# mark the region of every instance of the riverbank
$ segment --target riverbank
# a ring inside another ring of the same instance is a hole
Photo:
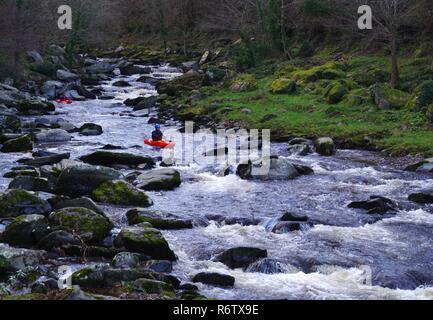
[[[381,151],[391,156],[414,155],[427,157],[433,155],[432,143],[433,139],[433,73],[430,56],[408,51],[400,60],[401,78],[398,89],[391,89],[387,83],[389,76],[389,59],[383,54],[342,53],[337,51],[324,51],[308,58],[299,58],[284,62],[273,60],[264,61],[256,67],[240,71],[227,51],[222,55],[223,48],[207,51],[202,63],[198,64],[199,58],[186,64],[190,70],[183,78],[166,85],[159,85],[159,90],[164,93],[161,99],[161,115],[176,116],[179,120],[195,119],[198,124],[208,127],[241,127],[247,129],[271,129],[273,140],[286,142],[295,137],[314,139],[325,136],[333,138],[339,147]],[[140,50],[135,47],[135,53],[131,56],[140,56]]]

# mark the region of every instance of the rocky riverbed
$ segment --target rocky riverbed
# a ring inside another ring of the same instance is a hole
[[[184,126],[164,110],[164,96],[158,97],[157,84],[178,77],[188,70],[188,64],[181,66],[120,59],[86,59],[82,70],[62,70],[40,88],[24,91],[2,84],[0,95],[1,150],[0,159],[0,296],[5,298],[54,299],[210,299],[433,299],[432,233],[433,229],[433,182],[431,159],[408,167],[416,158],[389,159],[372,152],[336,149],[331,139],[325,138],[314,142],[302,139],[272,144],[271,172],[263,179],[250,175],[251,164],[222,170],[220,166],[201,166],[195,163],[168,166],[161,162],[161,151],[143,145],[143,140],[150,135],[154,121],[162,122],[165,129],[178,129]],[[73,289],[58,290],[58,280],[62,266],[67,266],[73,281]],[[48,102],[62,93],[75,100],[71,105]],[[47,100],[34,97],[44,95]]]

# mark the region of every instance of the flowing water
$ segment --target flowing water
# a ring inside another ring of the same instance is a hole
[[[422,284],[431,282],[433,278],[433,207],[416,205],[407,201],[408,194],[433,187],[433,179],[429,176],[404,172],[379,155],[371,152],[340,150],[332,157],[320,157],[314,154],[303,157],[288,156],[286,144],[272,144],[272,153],[312,167],[316,174],[289,181],[245,181],[233,174],[223,177],[214,174],[215,168],[202,167],[192,163],[185,166],[176,167],[183,175],[183,185],[174,191],[149,193],[155,203],[154,208],[200,222],[194,229],[163,232],[179,259],[172,273],[187,283],[198,272],[218,272],[234,276],[237,282],[232,290],[199,285],[202,294],[210,297],[226,299],[433,299],[433,287],[423,287]],[[123,103],[124,99],[157,94],[154,87],[137,81],[138,76],[124,77],[118,75],[111,81],[104,82],[101,86],[107,94],[115,96],[113,100],[99,100],[80,102],[58,107],[57,114],[49,117],[62,118],[78,126],[87,122],[99,123],[104,129],[104,134],[96,137],[86,137],[76,134],[69,144],[39,146],[47,151],[71,153],[73,159],[92,152],[107,144],[125,147],[122,151],[142,155],[161,156],[160,151],[143,145],[143,139],[149,136],[153,128],[148,123],[148,117],[133,117]],[[267,274],[231,270],[221,263],[214,261],[215,256],[227,249],[240,246],[256,247],[268,250],[269,258],[277,260],[283,273]],[[351,201],[367,200],[370,195],[388,196],[398,204],[399,209],[396,215],[386,216],[382,219],[346,207]],[[284,234],[271,233],[272,228],[284,212],[294,212],[308,216],[315,227]],[[227,225],[208,220],[209,215],[260,220],[260,225]],[[129,209],[109,206],[103,208],[116,225],[117,229],[126,224],[125,212]],[[169,79],[181,75],[179,70],[166,66],[153,66],[153,77],[161,79]],[[16,160],[29,155],[18,154],[4,155],[0,159],[0,177],[16,164]],[[113,87],[113,83],[121,79],[133,84],[128,88]],[[0,191],[6,189],[10,180],[0,178]],[[166,124],[164,128],[181,126],[173,121]]]

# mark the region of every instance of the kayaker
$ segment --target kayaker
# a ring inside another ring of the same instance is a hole
[[[162,141],[163,139],[163,132],[161,130],[161,126],[160,124],[156,124],[155,126],[155,130],[152,133],[152,140],[155,141]]]

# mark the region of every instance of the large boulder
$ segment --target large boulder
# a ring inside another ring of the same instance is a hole
[[[246,75],[241,75],[236,78],[232,83],[230,87],[230,90],[234,92],[244,92],[253,91],[258,89],[258,85],[257,81],[253,75],[245,74]]]
[[[415,202],[421,204],[432,204],[433,202],[433,192],[429,193],[423,192],[421,193],[417,193],[411,194],[408,198],[410,201]]]
[[[68,247],[73,246],[79,246],[83,244],[78,237],[64,230],[57,230],[48,234],[44,237],[38,242],[38,248],[46,250],[51,251],[56,248]]]
[[[99,125],[92,123],[87,123],[83,125],[78,130],[81,135],[88,136],[95,136],[102,135],[103,133],[103,128]]]
[[[33,149],[33,145],[32,141],[28,135],[24,135],[14,139],[8,140],[4,142],[2,147],[1,147],[0,151],[6,153],[23,152],[32,151]]]
[[[316,152],[323,156],[330,156],[334,154],[335,154],[335,145],[333,139],[328,137],[323,137],[325,138],[320,138],[315,141],[315,144]]]
[[[284,78],[281,78],[276,80],[271,83],[270,88],[271,93],[276,94],[291,94],[295,92],[296,90],[296,82],[292,80]]]
[[[382,215],[388,213],[395,213],[396,209],[396,204],[391,200],[383,197],[375,196],[371,196],[369,200],[353,202],[348,205],[349,208],[358,209],[362,209],[368,212],[366,214],[378,214]]]
[[[112,73],[115,69],[115,66],[107,62],[101,61],[103,62],[98,62],[94,64],[93,64],[86,69],[86,72],[90,74],[108,74]]]
[[[40,198],[34,194],[24,190],[9,190],[4,193],[0,195],[0,218],[4,218],[17,217],[23,215],[30,215],[35,214],[46,215],[51,212],[51,208],[50,204],[46,201]]]
[[[21,189],[29,191],[41,192],[45,192],[50,193],[53,191],[49,183],[48,179],[39,177],[25,176],[18,176],[11,181],[8,187],[10,189]]]
[[[202,283],[208,285],[226,288],[227,287],[233,287],[235,283],[235,278],[231,276],[217,273],[207,273],[203,272],[198,274],[193,277],[192,281],[195,283]]]
[[[405,170],[408,171],[424,173],[433,173],[433,158],[429,158],[411,165],[406,168]]]
[[[108,181],[117,180],[123,177],[121,173],[113,169],[99,166],[83,165],[77,165],[65,169],[60,175],[57,182],[55,190],[57,194],[73,197],[89,196],[97,188],[103,183]]]
[[[178,171],[173,169],[165,168],[166,169],[161,169],[149,171],[139,175],[134,183],[138,188],[148,191],[173,190],[181,185],[181,177]]]
[[[38,99],[32,99],[28,100],[24,100],[18,101],[16,107],[18,111],[22,114],[27,115],[45,115],[55,111],[55,107],[52,103]]]
[[[255,172],[254,168],[258,170],[263,167],[261,162],[257,163],[248,162],[247,164],[240,164],[237,169],[237,175],[245,180],[255,179],[262,180],[279,180],[294,179],[304,174],[308,174],[313,171],[307,167],[298,167],[286,159],[275,159],[273,158],[269,160],[269,166],[268,170],[262,170]]]
[[[98,243],[108,236],[114,225],[105,217],[86,208],[66,208],[52,213],[49,217],[50,223],[54,226],[60,227],[64,230],[73,233],[71,234],[77,235],[87,243]]]
[[[336,104],[342,101],[343,99],[349,91],[349,89],[344,85],[340,83],[339,83],[334,84],[329,86],[325,95],[327,99],[327,102],[331,104]]]
[[[218,261],[223,263],[232,269],[240,268],[244,268],[256,261],[263,258],[267,258],[268,254],[266,250],[256,248],[240,247],[239,248],[235,248],[228,250],[223,253],[218,257]]]
[[[123,228],[119,234],[115,239],[114,243],[117,248],[125,249],[127,251],[139,253],[150,256],[154,259],[159,259],[163,260],[174,261],[177,259],[174,253],[170,248],[167,242],[159,230],[149,227],[145,224],[139,224],[141,225],[132,226]]]
[[[79,76],[69,71],[60,69],[61,70],[57,70],[57,79],[61,81],[68,82],[75,81],[79,79]]]
[[[104,213],[100,207],[96,205],[94,201],[89,198],[85,197],[71,199],[67,197],[57,196],[52,198],[48,199],[48,201],[52,207],[53,210],[58,210],[66,208],[75,207],[86,208],[95,212],[99,214],[104,215]]]
[[[135,268],[140,266],[142,262],[146,260],[144,255],[139,254],[137,253],[125,252],[121,252],[114,257],[111,264],[115,268]]]
[[[138,74],[147,74],[151,73],[151,68],[149,67],[141,67],[132,65],[128,65],[126,66],[121,66],[119,67],[120,71],[121,74],[127,76]]]
[[[181,219],[173,215],[156,211],[147,210],[139,209],[135,209],[128,211],[126,215],[128,220],[129,225],[134,225],[144,223],[150,223],[154,227],[158,229],[169,230],[185,229],[189,229],[193,228],[193,223],[191,220],[187,220]]]
[[[372,98],[374,103],[380,108],[385,110],[390,109],[400,109],[404,107],[408,102],[409,98],[408,94],[400,90],[394,89],[389,86],[385,84],[375,84],[369,88],[370,94]]]
[[[9,245],[0,243],[0,256],[4,257],[5,259],[4,263],[6,263],[8,267],[15,271],[22,270],[28,267],[36,267],[40,265],[42,261],[45,257],[45,251],[34,250],[15,248],[10,247]]]
[[[150,167],[155,167],[155,161],[150,157],[140,156],[127,153],[119,153],[104,151],[98,151],[91,154],[81,157],[80,160],[86,163],[94,165],[101,165],[109,167],[120,165],[123,165],[131,167],[136,167],[144,164]]]
[[[61,129],[52,129],[50,130],[46,130],[36,134],[35,139],[37,142],[42,143],[58,143],[67,142],[71,140],[72,139],[72,135],[66,131]]]
[[[92,192],[92,199],[98,202],[112,204],[116,205],[131,206],[148,207],[153,205],[153,201],[141,190],[124,181],[119,180],[115,181],[109,181],[105,182]]]
[[[158,100],[158,97],[154,96],[150,96],[141,100],[139,103],[134,106],[133,107],[133,111],[137,111],[149,109],[153,108],[156,104]]]
[[[60,162],[65,159],[69,159],[70,157],[70,153],[63,153],[61,154],[57,154],[39,157],[32,159],[24,161],[23,164],[30,166],[40,167],[41,166],[53,165]]]
[[[24,215],[16,218],[5,230],[1,235],[1,240],[4,242],[14,246],[25,247],[31,247],[37,244],[43,237],[49,233],[50,229],[48,221],[45,216],[39,215]]]

